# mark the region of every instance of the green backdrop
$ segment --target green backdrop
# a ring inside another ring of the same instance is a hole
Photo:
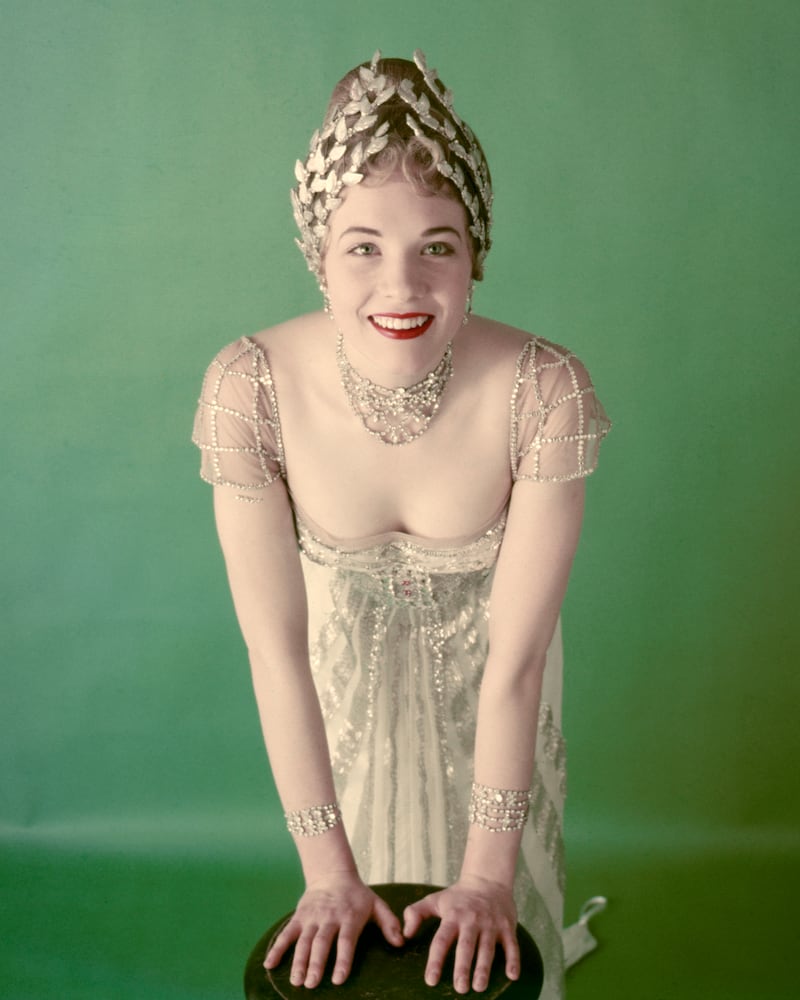
[[[497,184],[495,243],[475,308],[570,346],[586,361],[616,425],[591,486],[586,528],[565,610],[568,662],[566,720],[571,754],[568,917],[592,892],[608,893],[610,908],[597,926],[602,948],[570,977],[570,998],[796,997],[792,913],[799,884],[796,573],[798,550],[798,65],[800,10],[795,0],[507,0],[327,2],[307,0],[1,0],[2,209],[0,251],[4,530],[3,616],[0,992],[10,999],[237,998],[244,956],[266,926],[292,905],[300,880],[263,756],[247,669],[213,532],[210,499],[188,439],[201,372],[222,343],[317,305],[318,294],[296,249],[288,196],[294,158],[303,153],[336,78],[379,46],[389,55],[425,48],[485,145]]]

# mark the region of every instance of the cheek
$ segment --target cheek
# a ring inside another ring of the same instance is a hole
[[[352,269],[337,263],[331,263],[325,270],[327,288],[330,299],[334,304],[338,303],[343,306],[352,307],[358,304],[365,292],[365,284],[363,276],[353,273]]]
[[[454,276],[451,287],[453,296],[464,300],[468,297],[473,278],[473,266],[471,261],[466,263],[463,267],[459,269],[458,274]]]

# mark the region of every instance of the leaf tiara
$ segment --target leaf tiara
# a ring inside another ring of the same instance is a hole
[[[291,192],[293,211],[301,236],[296,242],[306,259],[309,269],[319,277],[330,215],[341,202],[343,187],[356,185],[364,179],[366,162],[385,148],[389,141],[390,124],[385,107],[392,97],[397,97],[408,106],[405,122],[411,133],[437,149],[435,168],[456,187],[470,218],[469,230],[477,244],[477,265],[481,269],[490,245],[492,193],[488,166],[473,132],[454,110],[452,93],[441,85],[435,70],[428,68],[423,52],[416,50],[413,58],[430,93],[416,93],[413,82],[404,77],[397,86],[377,71],[382,54],[377,50],[369,66],[361,66],[350,88],[349,101],[335,111],[312,136],[306,161],[297,161],[295,167],[296,186]]]

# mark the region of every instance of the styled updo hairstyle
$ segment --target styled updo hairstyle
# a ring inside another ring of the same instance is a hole
[[[376,58],[349,71],[334,88],[321,130],[313,135],[307,162],[296,166],[298,185],[292,193],[295,214],[303,239],[297,241],[312,271],[319,276],[327,237],[328,216],[341,201],[343,187],[361,183],[377,186],[399,172],[422,196],[440,195],[452,198],[464,204],[472,245],[473,279],[483,278],[483,263],[491,244],[491,179],[482,148],[471,130],[454,112],[451,96],[418,51],[414,60]]]

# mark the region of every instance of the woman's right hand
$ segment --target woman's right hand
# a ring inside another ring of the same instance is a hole
[[[354,872],[335,872],[317,879],[308,885],[292,917],[278,935],[266,956],[264,964],[267,969],[275,968],[291,946],[295,945],[290,978],[293,986],[316,987],[321,981],[332,948],[336,940],[336,958],[332,979],[335,985],[341,985],[349,975],[358,938],[367,922],[372,920],[379,926],[388,943],[399,947],[405,942],[399,920],[384,901],[368,888]]]

